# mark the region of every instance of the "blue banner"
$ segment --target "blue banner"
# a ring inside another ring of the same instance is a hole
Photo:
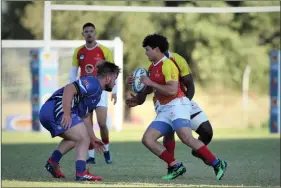
[[[270,54],[270,132],[273,133],[279,133],[280,131],[280,83],[281,85],[280,78],[280,50],[272,50]]]
[[[47,131],[40,125],[39,116],[39,112],[41,107],[47,99],[51,96],[54,91],[58,89],[58,78],[57,80],[58,72],[58,57],[56,51],[53,50],[49,51],[45,51],[42,49],[31,50],[31,61],[32,83],[32,92],[31,96],[32,106],[32,131]]]

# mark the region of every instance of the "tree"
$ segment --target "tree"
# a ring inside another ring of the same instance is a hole
[[[21,17],[26,13],[24,11],[26,6],[30,5],[33,2],[25,1],[16,2],[10,1],[6,1],[8,2],[3,2],[7,8],[7,10],[6,11],[2,13],[2,28],[1,35],[2,39],[34,39],[34,37],[31,32],[22,25],[21,25],[20,21]]]

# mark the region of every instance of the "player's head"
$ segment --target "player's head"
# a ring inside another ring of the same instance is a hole
[[[156,61],[163,56],[164,53],[168,51],[169,47],[169,45],[168,41],[166,37],[158,34],[152,34],[147,36],[146,36],[143,41],[142,46],[143,47],[145,48],[145,53],[150,61]]]
[[[120,72],[120,68],[116,65],[110,62],[106,61],[101,61],[97,66],[97,76],[100,80],[104,87],[104,90],[111,92],[115,84],[115,80],[117,79],[118,75]]]
[[[89,22],[87,24],[86,22],[83,26],[83,29],[82,34],[85,39],[86,42],[89,43],[93,43],[91,42],[95,41],[96,32],[94,24],[93,24]]]

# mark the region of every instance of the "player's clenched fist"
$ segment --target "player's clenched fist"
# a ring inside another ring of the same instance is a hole
[[[63,128],[68,129],[71,125],[72,124],[72,120],[71,115],[67,114],[64,113],[62,117],[61,124]]]

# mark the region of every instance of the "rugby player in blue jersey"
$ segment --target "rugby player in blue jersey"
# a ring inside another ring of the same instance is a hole
[[[90,143],[94,145],[96,151],[104,152],[104,147],[102,141],[96,137],[93,130],[93,126],[90,115],[96,107],[101,98],[102,90],[111,92],[120,71],[120,68],[116,65],[107,61],[104,61],[97,66],[97,76],[87,75],[58,90],[45,102],[40,111],[40,123],[50,132],[52,137],[58,136],[63,138],[46,163],[45,168],[51,173],[54,178],[61,178],[65,177],[60,168],[59,163],[63,155],[70,151],[75,147],[76,151],[76,181],[91,181],[102,180],[102,177],[93,175],[88,171],[86,169],[86,161],[88,148]]]

